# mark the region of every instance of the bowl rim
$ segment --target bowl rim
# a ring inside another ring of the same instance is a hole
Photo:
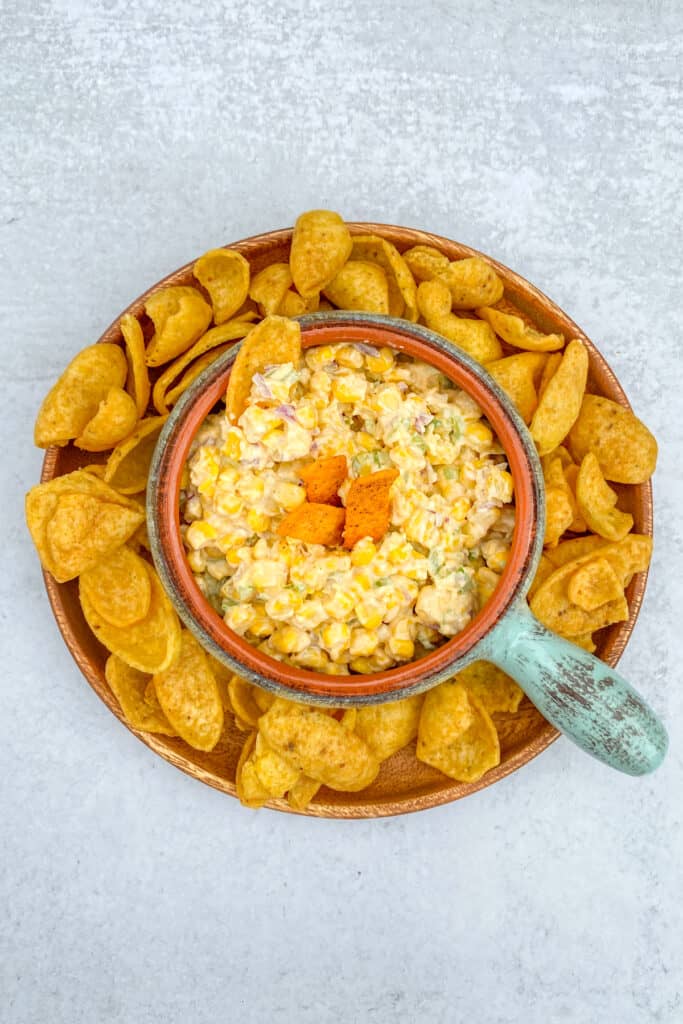
[[[494,593],[463,630],[421,658],[381,672],[349,675],[330,675],[288,665],[264,653],[230,629],[201,592],[189,565],[180,532],[179,504],[182,472],[193,442],[209,414],[223,395],[239,345],[217,358],[184,392],[162,428],[152,460],[147,491],[147,521],[154,562],[165,588],[183,622],[211,654],[241,676],[275,694],[308,703],[338,706],[353,706],[398,699],[427,690],[477,658],[476,646],[487,636],[515,602],[525,596],[541,555],[545,512],[541,464],[527,428],[509,398],[479,363],[453,344],[423,326],[381,315],[349,312],[328,312],[300,317],[303,349],[319,345],[366,342],[399,350],[437,367],[478,403],[504,449],[515,484],[516,519],[509,560]]]
[[[322,818],[364,819],[412,813],[456,801],[491,786],[533,760],[558,739],[561,733],[542,718],[534,735],[509,749],[504,760],[475,783],[456,783],[446,777],[412,795],[402,794],[387,796],[352,794],[342,803],[323,794],[303,811],[291,808],[285,799],[270,800],[265,806],[285,813]],[[506,265],[486,253],[451,238],[418,228],[373,221],[346,221],[352,235],[375,234],[387,239],[403,251],[414,245],[434,246],[452,260],[476,256],[486,259],[501,277],[515,304],[537,321],[554,321],[566,336],[579,337],[589,349],[591,369],[597,369],[601,379],[600,388],[626,409],[632,408],[616,375],[602,353],[566,312],[539,288]],[[80,640],[78,619],[69,611],[68,584],[58,584],[48,572],[43,572],[43,579],[56,624],[75,663],[93,690],[123,726],[156,754],[190,776],[228,795],[236,796],[235,781],[213,768],[200,764],[190,749],[178,750],[163,737],[134,729],[126,720],[105,679],[103,663],[91,655]],[[647,571],[636,575],[627,589],[630,613],[628,620],[609,630],[600,655],[607,665],[616,667],[631,636],[642,605],[648,578]],[[196,258],[163,276],[122,309],[97,340],[117,343],[121,341],[120,318],[126,313],[141,316],[147,297],[163,286],[186,283]],[[293,227],[285,227],[220,244],[239,250],[248,260],[266,260],[273,250],[290,243]],[[635,487],[634,502],[639,514],[641,532],[653,535],[653,497],[651,480]],[[45,483],[57,475],[62,448],[52,447],[45,452],[40,480]]]

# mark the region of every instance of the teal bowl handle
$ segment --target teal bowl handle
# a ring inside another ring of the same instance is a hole
[[[524,601],[511,608],[479,646],[485,659],[493,662],[516,680],[543,716],[582,749],[612,767],[631,775],[641,775],[654,771],[663,760],[668,746],[667,734],[662,724],[643,698],[615,671],[592,655],[548,630],[533,616]]]

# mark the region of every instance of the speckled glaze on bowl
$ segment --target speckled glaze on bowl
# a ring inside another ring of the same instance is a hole
[[[352,795],[322,789],[305,813],[312,816],[347,818],[380,816],[413,812],[462,798],[501,779],[540,754],[559,734],[526,699],[516,713],[494,715],[501,743],[501,763],[475,784],[457,783],[414,759],[414,746],[406,748],[383,765],[378,777],[369,789]],[[580,337],[590,354],[589,390],[629,407],[626,396],[604,358],[576,324],[545,295],[507,267],[486,256],[504,282],[506,298],[545,332],[560,331],[567,337]],[[78,602],[75,583],[58,584],[46,573],[45,583],[58,626],[78,666],[98,695],[128,728],[104,677],[106,652],[86,626]],[[192,750],[179,740],[138,732],[139,738],[158,754],[193,777],[229,794],[235,795],[234,773],[244,735],[236,731],[227,735],[221,749],[206,753]],[[370,223],[350,224],[352,234],[375,232],[392,241],[401,251],[418,244],[437,246],[451,260],[482,254],[468,247],[436,235],[409,228]],[[633,630],[646,588],[647,573],[636,574],[627,590],[630,612],[629,621],[608,627],[598,635],[597,655],[608,665],[616,665]],[[248,258],[254,273],[274,261],[287,260],[292,229],[284,229],[230,244]],[[652,491],[649,483],[623,489],[620,505],[634,514],[636,532],[652,534]],[[70,446],[46,452],[41,479],[46,481],[94,460]],[[125,311],[142,318],[144,327],[144,300],[161,285],[194,283],[190,262],[144,292]],[[103,342],[120,342],[119,316],[99,340]],[[273,800],[268,807],[291,812],[285,800]]]

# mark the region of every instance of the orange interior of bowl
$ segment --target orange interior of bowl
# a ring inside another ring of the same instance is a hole
[[[538,510],[531,466],[517,427],[508,410],[478,372],[444,352],[409,334],[410,325],[395,330],[364,324],[319,323],[302,330],[303,348],[324,344],[367,342],[396,349],[432,364],[478,402],[506,453],[515,488],[516,519],[510,555],[500,583],[487,603],[460,633],[418,660],[381,672],[364,675],[329,675],[288,665],[266,654],[232,631],[201,593],[187,560],[180,530],[180,496],[182,472],[193,440],[212,408],[223,398],[230,371],[230,365],[188,405],[172,436],[159,472],[160,485],[156,500],[159,529],[167,569],[189,616],[219,648],[229,653],[244,666],[268,680],[309,696],[333,699],[377,695],[417,688],[461,658],[490,630],[523,587],[532,566],[531,551],[538,527]]]

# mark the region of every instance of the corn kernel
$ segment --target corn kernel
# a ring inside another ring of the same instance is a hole
[[[465,520],[472,504],[465,498],[461,497],[455,500],[451,508],[451,513],[454,518],[455,519],[460,522]]]
[[[360,569],[360,570],[354,572],[353,577],[353,584],[356,585],[356,588],[362,591],[367,591],[372,587],[373,579],[367,570]]]
[[[368,674],[375,671],[372,662],[370,658],[361,656],[350,661],[349,666],[352,671],[363,674]]]
[[[356,614],[358,619],[362,626],[369,630],[377,629],[381,625],[383,614],[383,610],[377,610],[375,604],[368,601],[360,601],[356,609]]]
[[[405,661],[410,660],[414,654],[414,644],[412,640],[398,637],[392,637],[389,641],[388,647],[391,653],[398,659]]]
[[[406,560],[414,555],[414,550],[412,546],[409,542],[405,541],[394,548],[389,552],[387,557],[391,563],[396,564]]]
[[[285,620],[291,617],[294,611],[294,606],[291,597],[291,592],[283,591],[269,599],[266,603],[265,608],[267,614],[270,618],[278,620]]]
[[[217,537],[218,532],[216,527],[204,520],[199,520],[189,525],[186,535],[186,541],[194,550],[205,546]]]
[[[502,549],[492,553],[487,560],[487,564],[489,568],[498,573],[502,573],[508,561],[508,550]]]
[[[397,411],[400,407],[402,403],[401,394],[397,387],[390,385],[383,388],[374,395],[372,406],[382,412],[387,411]]]
[[[480,445],[487,445],[493,440],[493,434],[490,428],[484,422],[478,421],[469,424],[466,428],[465,435],[468,441],[472,441]]]
[[[204,553],[200,550],[193,550],[188,553],[187,558],[190,567],[194,573],[200,573],[204,571],[206,566]]]
[[[377,549],[373,541],[366,538],[357,543],[353,549],[351,555],[351,564],[356,567],[370,564],[377,555]]]
[[[273,621],[265,613],[263,605],[258,604],[253,606],[254,615],[249,626],[248,632],[254,636],[260,638],[270,636],[275,628]]]
[[[302,652],[299,652],[298,663],[304,667],[312,670],[325,671],[329,661],[328,655],[318,647],[310,646]]]
[[[280,627],[271,636],[271,643],[274,648],[281,653],[288,654],[298,654],[311,644],[311,638],[305,631],[290,625]]]
[[[254,618],[254,609],[249,605],[235,605],[228,609],[224,617],[227,625],[236,632],[241,635],[245,633],[251,624]]]
[[[394,363],[394,356],[392,350],[384,346],[376,356],[370,355],[366,356],[366,366],[369,372],[373,374],[383,374],[393,367]]]
[[[249,527],[255,534],[267,530],[270,524],[270,517],[266,514],[251,508],[247,514],[247,522]]]
[[[355,604],[355,600],[352,594],[338,589],[331,597],[324,601],[324,606],[328,614],[334,618],[342,621],[351,615]]]
[[[243,503],[239,495],[233,492],[221,493],[216,496],[215,502],[217,511],[222,515],[235,516],[241,512],[243,507]]]
[[[314,429],[318,424],[318,416],[316,407],[311,401],[300,403],[296,409],[295,413],[296,419],[300,426],[308,430]]]
[[[325,365],[334,361],[335,357],[335,351],[332,346],[326,345],[324,346],[317,346],[310,349],[305,353],[305,360],[309,368],[313,370],[319,370]]]
[[[321,638],[322,642],[329,652],[332,660],[338,661],[342,651],[348,646],[351,634],[350,628],[347,624],[340,622],[334,622],[324,627],[321,631]]]
[[[333,381],[332,390],[334,398],[341,402],[351,403],[360,401],[365,397],[367,390],[367,381],[361,377],[350,376],[348,377],[338,377]]]
[[[364,629],[358,628],[354,628],[351,633],[349,647],[350,653],[353,658],[373,654],[377,647],[379,641],[376,635]]]
[[[355,434],[356,445],[364,451],[374,451],[377,447],[377,439],[371,434],[365,431],[360,431]]]
[[[356,369],[360,369],[363,365],[363,355],[361,351],[350,345],[337,345],[335,353],[335,361],[340,365],[347,368]]]
[[[476,571],[477,588],[479,597],[482,604],[486,603],[490,598],[498,585],[499,580],[499,576],[489,568],[483,567]]]
[[[229,548],[225,553],[225,558],[229,566],[238,567],[242,561],[242,557],[240,554],[240,548]]]
[[[237,460],[240,458],[241,450],[241,434],[234,430],[230,430],[227,434],[222,450],[222,454],[228,459]]]

